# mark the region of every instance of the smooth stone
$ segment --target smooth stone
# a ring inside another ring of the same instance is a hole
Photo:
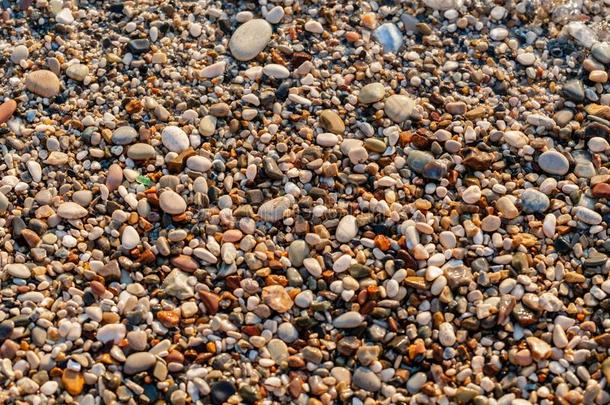
[[[591,209],[584,207],[580,206],[574,208],[574,218],[580,221],[590,225],[599,225],[602,221],[602,216],[598,213]]]
[[[282,65],[276,64],[268,64],[263,67],[263,73],[268,76],[275,79],[284,79],[290,77],[290,72],[287,68]]]
[[[544,212],[548,209],[550,205],[550,201],[548,197],[543,193],[537,190],[533,189],[526,189],[521,195],[521,204],[525,213],[540,213]]]
[[[97,330],[96,335],[97,340],[106,343],[111,341],[115,344],[117,344],[125,337],[127,332],[125,324],[119,323],[112,324],[107,324],[101,327]]]
[[[63,372],[61,379],[63,387],[70,395],[76,396],[80,394],[83,390],[85,383],[84,377],[81,373],[71,369],[65,368]]]
[[[566,126],[571,121],[574,116],[573,112],[569,110],[561,110],[554,114],[553,118],[557,125],[562,128]]]
[[[133,226],[127,225],[123,231],[121,238],[121,244],[123,248],[129,250],[133,249],[139,245],[140,241],[140,237],[136,229]]]
[[[255,58],[266,47],[270,40],[272,35],[272,27],[267,21],[260,19],[253,19],[238,27],[231,37],[229,43],[229,48],[233,56],[240,61],[248,61]]]
[[[417,173],[422,174],[426,165],[434,160],[433,155],[428,152],[417,150],[412,150],[408,152],[407,160],[407,164],[411,169]]]
[[[2,124],[8,121],[11,117],[15,111],[17,107],[17,102],[16,104],[15,100],[9,99],[0,105],[0,124]]]
[[[537,162],[541,169],[546,172],[551,174],[560,175],[565,175],[569,170],[570,165],[568,159],[562,154],[554,150],[550,150],[543,153],[539,156]]]
[[[79,219],[86,216],[88,214],[88,210],[76,203],[72,202],[64,202],[58,207],[57,214],[61,217],[65,219]]]
[[[523,132],[519,131],[515,131],[511,130],[512,131],[506,131],[503,136],[504,141],[511,146],[519,149],[524,147],[529,143],[529,139]]]
[[[203,173],[209,171],[212,167],[213,163],[208,158],[201,156],[195,155],[197,156],[192,156],[187,159],[186,164],[187,168],[199,172]]]
[[[304,240],[294,240],[290,245],[288,249],[288,256],[292,265],[296,267],[300,267],[303,263],[304,259],[308,257],[310,250],[307,244]]]
[[[479,187],[475,185],[472,185],[463,191],[462,196],[463,201],[467,203],[468,204],[474,204],[478,202],[481,198],[481,191]]]
[[[297,340],[299,336],[299,332],[293,324],[289,322],[284,322],[279,325],[277,331],[277,336],[283,341],[287,343],[291,343]]]
[[[290,208],[291,204],[290,199],[287,197],[282,196],[266,202],[261,205],[258,210],[257,213],[261,220],[269,222],[274,222],[278,221],[284,217],[284,213]]]
[[[281,364],[281,362],[286,360],[289,356],[288,348],[286,344],[282,340],[278,339],[271,339],[267,345],[267,348],[271,357],[277,365]]]
[[[335,328],[346,329],[356,328],[362,324],[365,318],[358,312],[354,311],[350,311],[345,313],[344,313],[337,317],[333,321],[333,325]]]
[[[463,115],[465,114],[467,110],[467,106],[464,102],[458,101],[456,102],[450,102],[446,104],[445,105],[445,109],[449,114],[456,115]]]
[[[429,7],[435,10],[440,10],[442,11],[457,8],[461,4],[461,0],[424,0],[424,4],[428,7]]]
[[[526,121],[530,124],[536,126],[541,126],[547,128],[552,128],[555,124],[554,120],[542,114],[531,114],[526,117]]]
[[[66,70],[66,75],[71,79],[83,82],[89,73],[89,69],[87,65],[77,63],[69,66]]]
[[[363,367],[358,367],[354,372],[352,378],[352,382],[354,386],[358,388],[363,389],[369,392],[375,392],[380,390],[382,385],[380,378],[374,373],[371,369]]]
[[[265,18],[269,23],[273,24],[277,24],[281,21],[285,14],[285,12],[282,6],[278,5],[269,10]]]
[[[530,66],[534,64],[536,60],[536,55],[530,52],[525,52],[518,55],[517,56],[517,62],[524,66]]]
[[[567,98],[572,101],[581,102],[585,100],[585,91],[581,80],[574,79],[569,81],[564,84],[562,90],[562,94]]]
[[[591,48],[591,52],[594,57],[599,61],[604,64],[610,64],[610,42],[596,42]]]
[[[202,78],[206,78],[209,79],[217,77],[225,73],[226,63],[225,61],[220,61],[208,66],[201,70],[200,75]]]
[[[532,356],[535,360],[542,360],[546,359],[552,355],[552,349],[550,345],[544,341],[534,336],[526,337],[526,341],[530,349]]]
[[[153,146],[143,143],[137,143],[130,146],[127,152],[128,157],[133,160],[137,161],[142,160],[146,160],[154,158],[157,154]]]
[[[26,45],[16,45],[18,46],[14,47],[10,57],[11,62],[15,64],[19,64],[21,61],[26,60],[29,56],[29,51]]]
[[[383,99],[385,94],[385,87],[380,83],[371,83],[364,86],[360,91],[358,97],[359,102],[363,104],[371,104],[379,101]]]
[[[356,218],[352,215],[345,215],[340,221],[337,227],[335,236],[337,241],[343,243],[348,243],[357,236],[358,232],[358,227]]]
[[[317,135],[316,138],[316,143],[321,146],[326,147],[333,147],[338,144],[339,140],[338,136],[334,134],[329,132],[330,133],[322,133]]]
[[[165,147],[169,150],[173,152],[179,153],[185,150],[190,146],[190,142],[188,137],[186,133],[180,128],[176,126],[168,126],[163,129],[161,136],[162,142]]]
[[[8,264],[4,266],[4,271],[10,275],[10,276],[23,279],[28,279],[31,275],[31,271],[26,265],[18,263],[11,263],[13,264]]]
[[[128,51],[135,55],[139,55],[146,52],[150,50],[151,44],[149,40],[147,39],[140,38],[138,39],[133,39],[128,42]]]
[[[86,207],[91,203],[93,196],[93,195],[92,191],[88,190],[81,190],[74,192],[72,196],[72,200],[78,204],[84,207]]]
[[[134,353],[128,356],[124,364],[123,368],[123,372],[128,375],[133,375],[138,373],[150,369],[154,365],[156,361],[156,357],[152,354],[148,352],[140,352],[138,353]]]
[[[588,140],[587,145],[590,151],[595,153],[599,153],[604,152],[610,149],[610,145],[606,139],[599,137],[593,137]]]
[[[519,215],[519,211],[511,198],[507,196],[504,196],[499,198],[496,202],[496,209],[498,209],[504,218],[509,219],[514,219]]]
[[[165,190],[160,194],[159,199],[159,205],[162,210],[167,213],[173,215],[178,215],[183,213],[187,210],[187,205],[184,199],[177,193],[171,190]]]
[[[319,120],[320,126],[331,133],[340,135],[345,132],[345,125],[342,119],[338,114],[331,110],[325,110],[320,113]]]
[[[217,405],[221,405],[226,403],[228,399],[236,393],[235,385],[231,382],[226,380],[222,380],[211,384],[210,389],[210,397],[212,404]],[[173,400],[172,403],[176,403]]]
[[[382,44],[384,52],[389,53],[396,53],[402,46],[404,41],[403,39],[403,35],[395,24],[391,23],[385,23],[376,28],[373,34],[374,38],[380,43]]]
[[[26,77],[25,85],[28,90],[42,97],[49,98],[57,96],[60,91],[60,81],[56,74],[48,70],[39,70],[29,73]]]
[[[408,119],[411,115],[416,105],[415,100],[407,96],[403,95],[392,95],[385,100],[384,105],[384,112],[391,120],[395,122],[400,123]]]
[[[106,180],[106,186],[111,193],[118,188],[122,184],[123,180],[123,171],[120,165],[114,163],[108,168],[108,172]]]
[[[118,145],[125,145],[130,144],[137,139],[138,133],[133,127],[129,126],[122,126],[116,129],[115,129],[112,135],[112,140],[113,144]]]
[[[200,135],[208,137],[213,135],[216,130],[217,118],[212,115],[206,115],[200,120],[198,128]]]
[[[456,341],[456,337],[454,328],[452,324],[448,322],[444,322],[439,325],[439,342],[444,346],[453,346]]]

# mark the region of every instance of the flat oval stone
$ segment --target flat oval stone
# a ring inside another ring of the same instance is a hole
[[[371,369],[363,367],[358,367],[355,371],[352,378],[352,382],[355,387],[371,392],[375,392],[380,390],[382,385],[380,378]]]
[[[134,353],[128,356],[123,367],[123,371],[125,374],[132,375],[150,369],[154,365],[156,361],[156,357],[152,354],[148,352],[140,352],[138,353]]]
[[[40,96],[47,98],[52,98],[59,94],[60,90],[60,81],[56,74],[48,70],[39,70],[30,73],[27,75],[25,85],[28,90]]]
[[[14,100],[10,99],[1,104],[0,105],[0,124],[7,122],[11,117],[16,109],[17,105],[17,104]]]
[[[272,32],[272,27],[268,22],[262,19],[253,19],[238,27],[231,37],[229,44],[229,48],[232,54],[237,60],[244,61],[248,61],[255,58],[267,45],[271,38]]]
[[[373,33],[374,38],[380,43],[382,44],[384,52],[389,53],[396,53],[402,46],[404,41],[403,39],[403,35],[395,24],[391,23],[384,23],[377,28]]]
[[[133,160],[146,160],[154,158],[156,156],[156,152],[153,146],[143,143],[137,143],[130,146],[127,152],[128,157]]]
[[[412,113],[414,109],[416,104],[414,100],[408,96],[402,95],[392,95],[385,100],[384,111],[387,116],[393,121],[399,123],[404,121],[408,119]]]
[[[197,156],[192,156],[187,159],[186,165],[189,169],[200,172],[206,172],[210,170],[212,166],[212,162],[208,158],[201,156],[195,155]]]
[[[551,150],[552,151],[547,151],[541,154],[538,159],[538,164],[542,170],[548,173],[558,175],[565,175],[569,170],[569,162],[567,158],[557,151]]]
[[[57,214],[61,217],[67,219],[78,219],[83,217],[87,215],[88,213],[87,209],[76,203],[72,202],[64,202],[58,207]]]
[[[357,237],[358,229],[356,218],[352,215],[345,215],[340,221],[337,227],[336,234],[336,238],[338,242],[345,243],[350,242],[353,238]]]
[[[13,277],[25,279],[29,278],[31,276],[31,272],[29,268],[25,265],[20,263],[11,263],[13,264],[8,264],[4,267],[4,271]]]
[[[113,144],[118,145],[126,145],[132,143],[138,137],[138,133],[133,127],[129,126],[122,126],[116,129],[115,129],[111,137]]]
[[[176,215],[181,214],[186,211],[187,205],[183,198],[178,194],[171,190],[165,190],[160,194],[159,199],[159,205],[162,210],[167,213],[172,215]]]
[[[364,322],[364,318],[359,312],[355,311],[349,311],[339,316],[333,320],[333,326],[336,328],[346,329],[355,328],[359,326]]]
[[[371,104],[382,100],[385,94],[385,87],[380,83],[370,83],[362,88],[359,93],[358,98],[359,102],[363,104]]]

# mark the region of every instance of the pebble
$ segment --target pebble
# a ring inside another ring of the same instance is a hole
[[[548,197],[543,193],[537,190],[533,189],[526,189],[521,195],[521,203],[523,207],[524,212],[529,213],[543,213],[548,209],[550,205],[550,201]]]
[[[358,232],[358,228],[357,221],[355,217],[351,215],[347,215],[340,219],[336,232],[336,237],[337,241],[342,243],[346,243],[350,242],[354,238],[355,238]]]
[[[543,153],[539,156],[537,162],[541,169],[548,173],[558,175],[565,175],[569,170],[569,162],[565,156],[560,153],[556,151],[551,150]]]
[[[137,143],[130,146],[127,152],[128,157],[133,160],[139,161],[142,160],[146,160],[154,158],[156,155],[156,151],[151,145],[143,143]]]
[[[391,23],[384,23],[375,29],[373,35],[376,40],[383,46],[384,52],[391,53],[395,53],[399,51],[403,44],[403,35],[395,24]]]
[[[384,111],[389,118],[395,122],[400,123],[408,119],[411,115],[415,107],[415,101],[408,96],[400,95],[392,95],[385,100]]]
[[[385,92],[385,87],[380,83],[370,83],[363,87],[360,91],[358,97],[359,102],[363,104],[371,104],[380,101],[384,98]]]
[[[150,370],[156,362],[156,357],[152,353],[146,352],[138,352],[131,354],[127,357],[123,366],[123,372],[128,375],[132,375],[137,374],[143,371]]]
[[[354,311],[350,311],[342,314],[333,320],[333,326],[337,328],[346,329],[355,328],[359,326],[363,323],[364,319],[360,313]]]
[[[167,213],[171,215],[178,215],[183,213],[187,210],[187,205],[184,199],[180,195],[175,192],[171,190],[164,190],[159,196],[159,205],[162,210]]]
[[[88,214],[88,210],[76,203],[72,202],[64,202],[60,204],[57,210],[57,213],[60,217],[71,220],[83,218]]]
[[[18,64],[22,61],[27,60],[29,56],[29,51],[26,45],[19,45],[15,47],[14,47],[11,53],[10,59],[12,63],[17,64]]]
[[[116,145],[127,145],[133,143],[137,139],[138,135],[137,131],[133,127],[127,126],[121,126],[113,131],[112,138],[112,143]]]
[[[263,51],[271,39],[272,33],[272,29],[270,25],[267,21],[260,19],[253,19],[238,27],[230,38],[229,47],[234,58],[240,61],[248,61],[255,58],[259,53]]]
[[[185,132],[181,128],[174,126],[168,126],[163,129],[161,136],[162,142],[169,151],[179,153],[187,149],[190,145],[189,139]]]
[[[604,64],[610,64],[610,42],[596,42],[591,48],[591,54],[599,61]]]
[[[331,110],[323,110],[320,114],[319,118],[320,124],[324,129],[334,134],[341,135],[344,133],[346,128],[344,122],[338,114]]]
[[[272,285],[263,288],[262,292],[262,296],[264,303],[274,310],[280,313],[284,313],[290,310],[293,305],[293,301],[283,287],[278,285]]]
[[[66,74],[69,78],[80,82],[84,81],[89,73],[89,68],[83,64],[77,63],[69,66],[66,70]]]
[[[368,368],[362,367],[358,367],[354,372],[352,379],[353,384],[355,387],[363,389],[369,392],[375,392],[380,390],[382,386],[381,380],[373,371]]]
[[[60,91],[60,82],[56,74],[48,70],[38,70],[30,73],[26,76],[25,85],[28,90],[42,97],[49,98],[57,96]]]
[[[4,265],[4,271],[10,275],[10,276],[25,279],[29,278],[31,276],[31,272],[29,268],[23,264],[15,263],[11,264]]]
[[[11,117],[15,111],[17,107],[17,103],[14,100],[10,99],[0,104],[0,124],[2,124],[8,121]]]

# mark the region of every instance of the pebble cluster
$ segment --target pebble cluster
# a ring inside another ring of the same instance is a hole
[[[0,23],[0,403],[159,404],[477,404],[605,404],[610,402],[610,239],[610,82],[610,0],[477,0],[333,1],[329,0],[189,1],[4,0]]]

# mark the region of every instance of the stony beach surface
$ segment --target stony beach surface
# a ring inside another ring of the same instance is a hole
[[[610,186],[610,0],[443,0],[359,2],[345,1],[105,1],[19,0],[2,2],[0,22],[0,403],[17,404],[359,404],[605,404],[610,402],[610,242],[608,238]]]

